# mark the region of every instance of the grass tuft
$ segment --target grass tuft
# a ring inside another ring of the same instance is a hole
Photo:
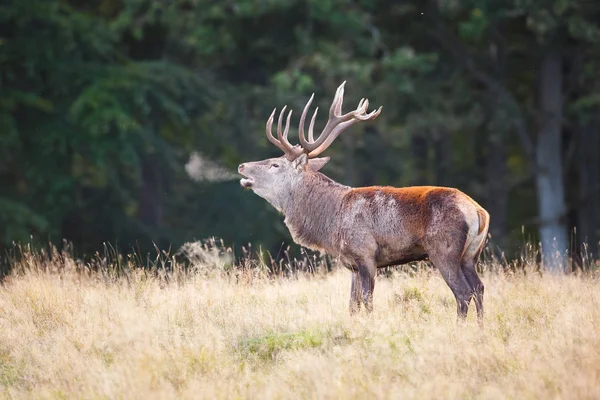
[[[323,343],[324,337],[322,333],[314,331],[300,331],[302,332],[282,333],[274,332],[258,337],[242,340],[239,344],[238,349],[240,350],[242,357],[246,358],[250,355],[256,355],[260,360],[269,361],[276,361],[277,355],[286,350],[290,351],[295,350],[320,347]]]

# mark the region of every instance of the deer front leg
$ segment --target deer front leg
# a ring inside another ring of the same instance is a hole
[[[365,233],[365,229],[356,229],[357,225],[360,228],[364,222],[359,218],[358,220],[350,219],[347,224],[353,228],[342,232],[341,236],[343,239],[341,248],[345,251],[344,258],[348,268],[352,270],[352,284],[351,289],[350,312],[352,313],[359,310],[361,301],[363,303],[368,314],[373,311],[373,293],[377,268],[375,258],[377,248],[377,244],[374,238]]]
[[[359,273],[356,271],[352,271],[352,277],[351,288],[349,310],[350,308],[350,314],[356,314],[360,310],[361,302],[361,291]]]
[[[363,303],[367,312],[371,313],[373,309],[373,295],[375,282],[375,278],[377,269],[374,262],[361,262],[358,266],[358,273],[360,280],[361,291]]]

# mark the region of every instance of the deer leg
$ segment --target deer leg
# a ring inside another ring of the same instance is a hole
[[[431,255],[430,253],[430,259],[434,265],[440,272],[445,281],[452,291],[455,297],[457,304],[457,308],[458,320],[462,320],[466,319],[468,311],[468,306],[473,293],[473,289],[469,284],[462,270],[460,256],[447,256]]]
[[[350,314],[355,314],[360,310],[361,302],[361,293],[359,273],[356,271],[352,271],[352,278],[350,298],[350,304],[349,306],[350,310]]]
[[[375,282],[376,268],[374,263],[363,262],[359,264],[358,269],[358,274],[360,278],[360,282],[362,298],[365,308],[368,313],[372,312],[373,308],[373,295]]]
[[[484,285],[478,275],[476,271],[476,262],[473,260],[463,260],[461,265],[462,271],[466,279],[471,287],[473,291],[472,295],[475,301],[476,308],[477,312],[478,322],[481,327],[483,327],[483,323],[484,311],[483,305]]]
[[[469,244],[463,256],[461,267],[464,275],[472,289],[477,311],[478,322],[480,327],[483,327],[484,311],[483,303],[484,285],[478,275],[476,270],[476,266],[484,246],[487,232],[487,227],[486,230],[477,237],[472,240]]]

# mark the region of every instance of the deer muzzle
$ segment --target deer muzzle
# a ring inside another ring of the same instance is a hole
[[[253,184],[253,180],[244,173],[245,165],[246,164],[240,164],[238,167],[238,173],[245,177],[240,180],[240,184],[244,189],[248,189],[252,188]]]

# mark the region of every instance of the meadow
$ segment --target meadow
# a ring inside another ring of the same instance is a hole
[[[509,269],[490,263],[482,265],[486,308],[485,329],[479,329],[472,304],[467,321],[457,325],[455,299],[437,271],[429,268],[405,268],[378,276],[375,290],[375,312],[351,317],[348,312],[350,273],[342,268],[283,276],[266,275],[260,268],[241,265],[233,269],[219,254],[199,258],[193,268],[186,269],[173,262],[166,268],[142,269],[136,259],[125,259],[116,266],[101,260],[92,268],[63,253],[38,254],[25,250],[0,288],[0,393],[3,398],[145,399],[150,398],[264,398],[507,399],[600,399],[600,277],[597,273],[549,275],[530,269]]]

